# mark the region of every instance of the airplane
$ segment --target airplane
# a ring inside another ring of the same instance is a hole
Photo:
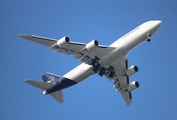
[[[117,40],[109,46],[99,45],[98,40],[93,40],[87,44],[78,42],[71,42],[69,37],[65,36],[59,40],[48,38],[32,35],[22,34],[17,36],[43,45],[44,45],[57,52],[63,53],[65,55],[74,55],[75,58],[82,62],[81,64],[69,72],[62,76],[59,76],[51,73],[47,73],[42,76],[43,82],[28,79],[24,81],[28,83],[42,90],[43,90],[43,96],[48,94],[52,96],[56,100],[60,103],[64,102],[62,90],[69,87],[74,85],[82,81],[92,75],[96,74],[107,77],[109,80],[113,80],[114,87],[118,93],[119,91],[128,107],[132,101],[132,92],[139,87],[139,82],[135,81],[130,82],[130,76],[131,76],[138,72],[138,67],[134,65],[128,67],[127,55],[131,50],[139,45],[145,41],[150,42],[152,36],[154,35],[161,25],[162,22],[159,20],[151,20],[142,24],[126,34]]]

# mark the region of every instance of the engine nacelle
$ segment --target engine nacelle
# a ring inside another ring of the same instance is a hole
[[[98,41],[96,40],[94,40],[90,42],[85,46],[84,50],[90,50],[98,46]]]
[[[70,40],[69,41],[69,37],[65,37],[67,36],[64,37],[57,41],[56,45],[59,47],[64,46],[62,45],[68,44]]]
[[[127,69],[126,74],[126,75],[130,76],[138,72],[138,67],[136,66],[131,66],[131,67]]]
[[[127,89],[130,93],[131,92],[139,87],[139,83],[136,81],[134,81],[128,85]]]

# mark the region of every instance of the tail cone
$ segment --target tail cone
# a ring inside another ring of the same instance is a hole
[[[45,91],[43,91],[43,95],[46,95],[48,93]]]

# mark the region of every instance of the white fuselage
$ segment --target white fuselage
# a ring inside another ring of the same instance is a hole
[[[110,45],[110,47],[115,47],[117,48],[113,50],[108,54],[106,55],[99,59],[101,59],[106,64],[114,65],[120,59],[124,56],[131,50],[137,46],[151,37],[157,30],[160,27],[161,21],[149,21],[142,24],[125,35]],[[83,63],[82,64],[78,66],[63,76],[78,83],[82,81],[91,75],[95,74],[95,72],[93,70],[93,66]]]

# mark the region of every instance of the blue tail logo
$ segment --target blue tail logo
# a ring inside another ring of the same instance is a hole
[[[56,84],[58,81],[59,83],[59,81],[61,77],[61,76],[56,75],[51,73],[47,73],[43,75],[42,78],[44,82]]]

